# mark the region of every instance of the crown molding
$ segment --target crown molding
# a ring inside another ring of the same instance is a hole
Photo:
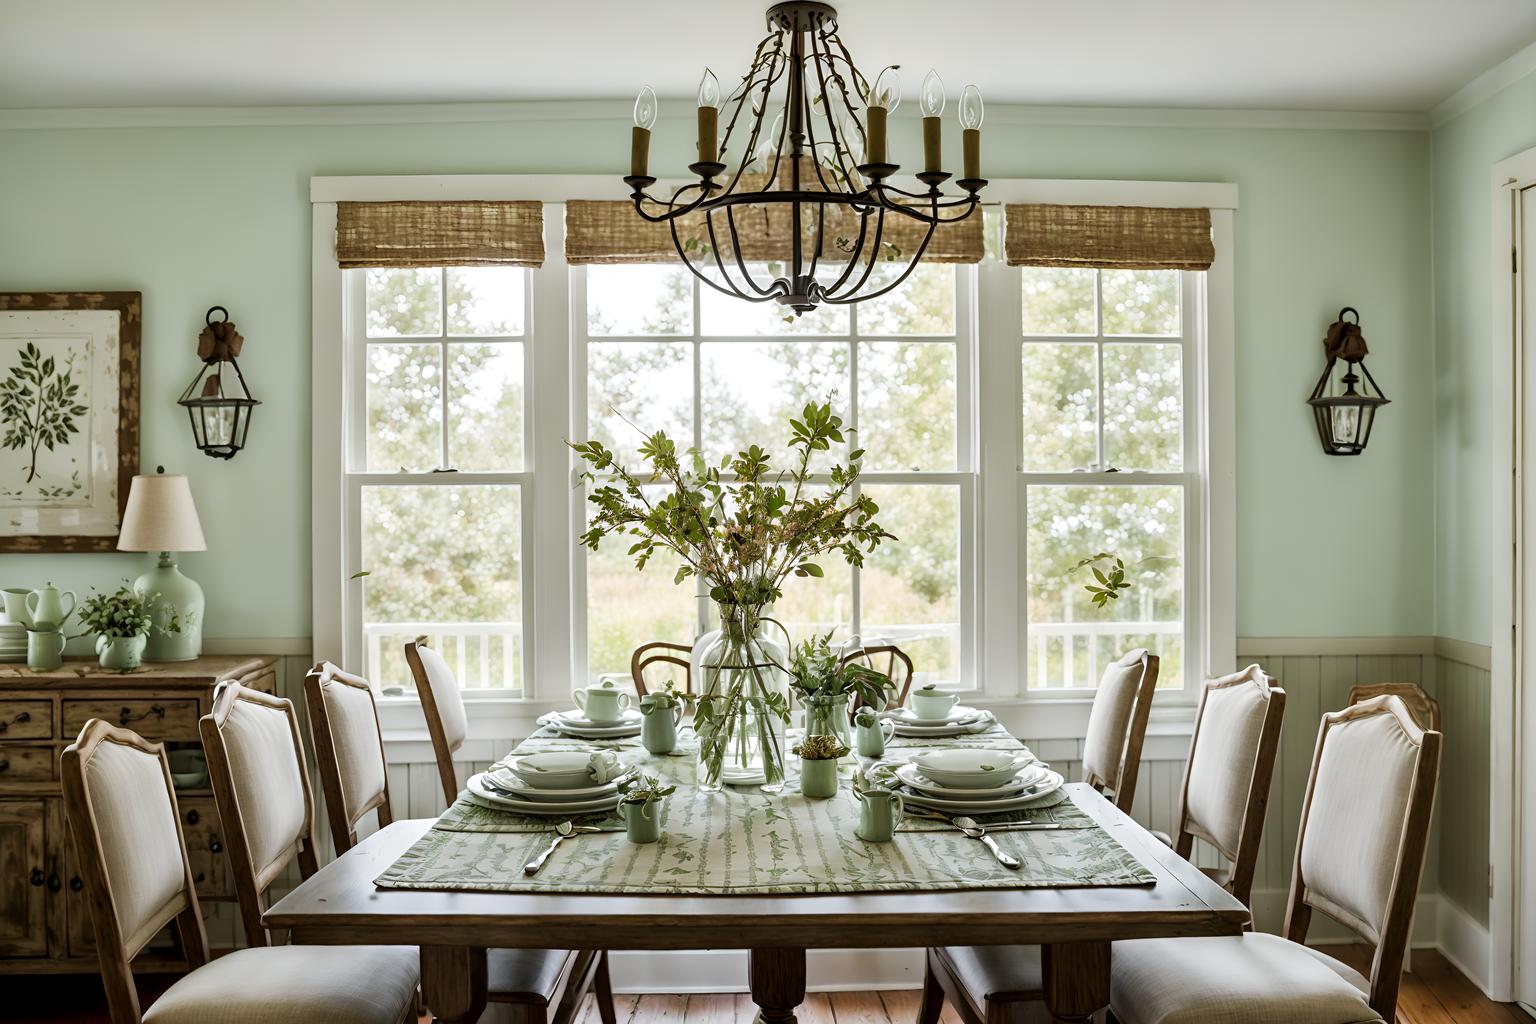
[[[630,121],[630,99],[438,104],[227,107],[206,106],[0,109],[0,130],[78,130],[82,129],[337,126],[595,121]],[[1424,113],[1271,110],[1263,109],[1042,106],[990,104],[987,113],[988,123],[1028,126],[1255,129],[1271,130],[1426,131],[1430,125]],[[664,118],[692,119],[694,107],[686,100],[663,100],[660,112]]]
[[[1428,119],[1431,129],[1440,127],[1536,71],[1536,41],[1477,76],[1429,112]]]

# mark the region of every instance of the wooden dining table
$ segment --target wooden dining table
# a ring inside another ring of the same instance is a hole
[[[1109,1002],[1111,943],[1116,939],[1238,934],[1250,918],[1246,907],[1087,785],[1070,784],[1069,797],[1156,876],[1151,884],[1138,886],[765,895],[710,895],[431,891],[377,888],[374,881],[431,827],[432,820],[402,820],[386,826],[303,882],[266,911],[266,926],[291,930],[294,942],[308,944],[392,944],[420,946],[424,1000],[439,1020],[457,1023],[477,1020],[487,1003],[487,948],[542,948],[638,950],[748,949],[749,990],[765,1024],[791,1024],[805,995],[807,950],[825,948],[888,948],[996,944],[1041,946],[1045,1004],[1057,1022],[1084,1022]]]

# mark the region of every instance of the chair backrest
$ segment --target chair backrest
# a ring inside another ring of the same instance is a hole
[[[1402,969],[1427,847],[1441,753],[1441,734],[1421,727],[1400,697],[1384,695],[1323,716],[1303,806],[1286,923],[1286,937],[1304,943],[1313,909],[1319,910],[1376,947],[1370,977],[1369,1005],[1386,1020],[1393,1021]]]
[[[372,687],[366,679],[344,672],[329,662],[317,663],[304,680],[304,692],[328,820],[337,856],[357,845],[356,823],[370,812],[375,810],[380,828],[393,822],[388,783],[387,763]]]
[[[211,712],[200,720],[199,727],[229,857],[248,945],[270,945],[270,938],[261,922],[266,890],[297,856],[303,878],[312,875],[318,867],[313,841],[313,806],[295,709],[290,701],[227,681],[216,689]]]
[[[437,651],[426,644],[426,636],[404,644],[405,658],[412,672],[433,747],[441,784],[447,804],[451,805],[457,797],[459,790],[453,756],[465,742],[468,733],[467,714],[459,685],[447,663]]]
[[[662,641],[656,641],[640,645],[633,653],[631,663],[631,675],[638,697],[644,697],[649,691],[650,687],[645,677],[647,669],[656,664],[668,664],[682,668],[683,693],[692,693],[692,677],[690,656],[694,646]],[[675,672],[668,673],[675,676]]]
[[[892,696],[888,699],[887,709],[899,708],[904,704],[913,681],[914,667],[911,658],[896,645],[871,645],[849,651],[842,656],[841,663],[860,662],[892,679]],[[849,707],[850,714],[858,709]]]
[[[1249,903],[1281,731],[1286,694],[1256,663],[1237,673],[1206,681],[1203,688],[1183,781],[1175,844],[1176,851],[1188,860],[1196,837],[1210,843],[1231,864],[1226,886],[1244,905]]]
[[[1102,792],[1107,790],[1113,793],[1113,801],[1119,809],[1129,812],[1133,801],[1146,729],[1159,669],[1159,658],[1144,648],[1127,653],[1108,666],[1102,676],[1093,701],[1083,749],[1084,781]]]
[[[60,757],[64,804],[83,877],[112,1024],[138,1024],[142,1015],[130,963],[152,937],[173,920],[183,955],[191,968],[208,961],[208,946],[163,745],[149,742],[135,733],[92,718]]]
[[[1387,682],[1370,684],[1357,684],[1350,689],[1347,703],[1353,705],[1379,696],[1390,695],[1400,697],[1422,729],[1443,733],[1440,705],[1437,700],[1430,696],[1418,685],[1410,682]]]

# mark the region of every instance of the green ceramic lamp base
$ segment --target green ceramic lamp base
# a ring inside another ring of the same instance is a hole
[[[200,655],[205,601],[202,587],[180,572],[171,553],[161,552],[157,566],[141,576],[133,583],[136,594],[156,594],[154,618],[157,625],[164,626],[174,613],[180,625],[180,631],[173,633],[157,631],[148,638],[144,659],[153,662],[191,661]]]

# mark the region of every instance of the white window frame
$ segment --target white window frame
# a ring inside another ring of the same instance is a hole
[[[584,582],[585,565],[570,534],[584,502],[570,485],[576,468],[563,440],[586,410],[577,404],[571,326],[578,298],[565,262],[563,203],[570,198],[622,199],[623,183],[607,175],[425,175],[312,178],[312,557],[314,658],[346,658],[343,636],[347,551],[342,410],[347,306],[343,274],[334,259],[336,202],[349,201],[468,200],[538,200],[545,203],[545,266],[533,274],[525,337],[531,366],[525,473],[540,472],[524,510],[525,691],[520,698],[489,691],[472,692],[470,759],[501,756],[496,742],[528,732],[538,714],[569,703],[565,690],[585,649],[585,628],[576,628],[577,572]],[[1038,738],[1082,737],[1092,696],[1087,690],[1049,696],[1024,692],[1024,647],[1019,638],[1023,594],[1017,368],[1022,299],[1017,272],[994,259],[957,279],[957,312],[987,308],[992,314],[976,318],[974,359],[956,366],[973,377],[971,388],[957,378],[958,393],[975,395],[974,407],[958,429],[971,432],[975,547],[961,550],[973,580],[969,622],[974,660],[967,678],[983,681],[974,700],[997,711],[1004,724]],[[1188,678],[1232,671],[1236,666],[1236,588],[1234,226],[1238,186],[1221,183],[1006,179],[988,184],[987,202],[1202,207],[1211,210],[1215,260],[1201,282],[1203,317],[1200,368],[1184,399],[1205,411],[1196,448],[1205,472],[1197,510],[1205,526],[1203,550],[1185,564],[1186,590],[1199,595],[1199,649],[1185,647]],[[383,699],[380,719],[391,740],[421,741],[426,736],[415,697]],[[1187,736],[1194,692],[1162,694],[1153,714],[1152,738]],[[541,542],[547,537],[571,537],[568,545]],[[975,295],[958,286],[962,279],[974,281]]]

